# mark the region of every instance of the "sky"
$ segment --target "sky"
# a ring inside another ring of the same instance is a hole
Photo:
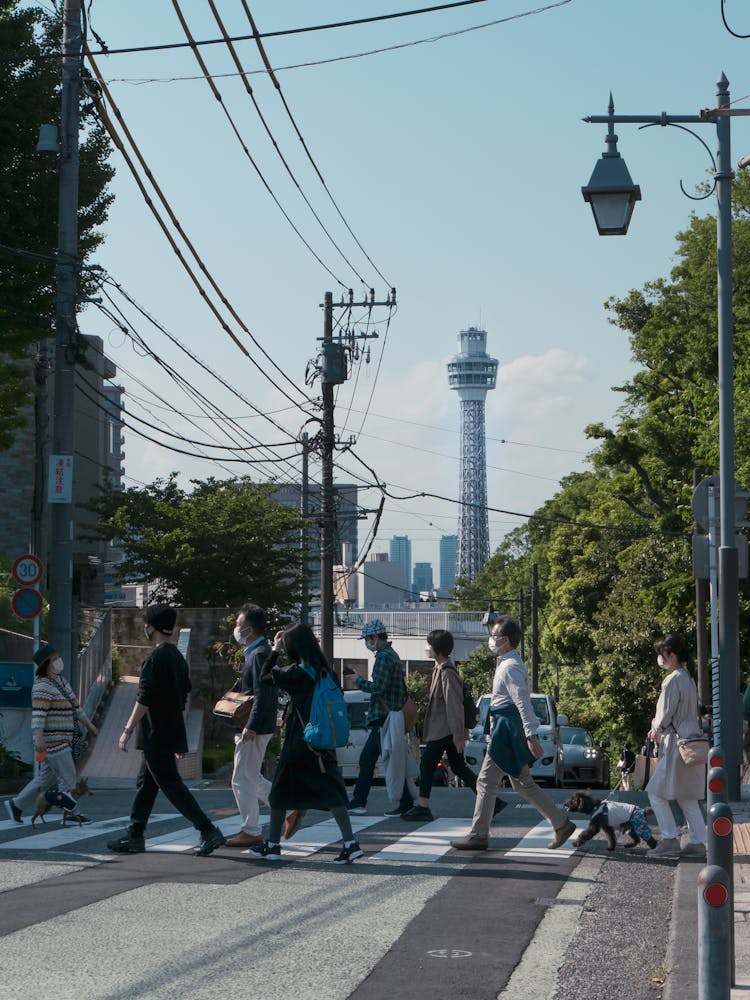
[[[237,52],[259,108],[300,187],[353,268],[337,251],[302,199],[268,137],[224,44],[201,49],[216,81],[223,102],[213,96],[190,49],[96,56],[97,64],[148,166],[203,261],[257,342],[230,321],[249,358],[234,344],[186,277],[118,152],[113,153],[115,199],[96,262],[198,359],[193,362],[109,286],[104,287],[127,317],[128,327],[207,401],[237,422],[213,421],[108,317],[91,305],[80,318],[83,332],[102,336],[133,414],[195,440],[242,444],[238,423],[264,444],[295,438],[315,409],[297,390],[318,398],[321,384],[305,385],[305,370],[318,351],[324,292],[352,289],[359,304],[371,286],[379,303],[396,287],[398,309],[352,310],[355,331],[380,334],[368,342],[371,356],[336,393],[336,429],[398,498],[425,491],[456,499],[459,494],[459,402],[445,375],[460,330],[473,325],[487,329],[489,353],[499,360],[497,387],[487,398],[488,497],[490,516],[491,548],[555,493],[563,476],[587,468],[586,424],[615,421],[623,394],[612,391],[634,373],[626,334],[610,325],[604,302],[670,273],[677,235],[693,213],[714,212],[715,200],[692,202],[681,194],[705,180],[711,163],[701,144],[677,129],[618,127],[619,148],[642,192],[627,238],[600,238],[580,193],[604,147],[605,126],[582,123],[584,115],[605,113],[611,90],[619,114],[694,113],[716,103],[716,80],[725,71],[737,106],[750,106],[750,40],[733,39],[722,24],[720,0],[572,0],[534,7],[533,0],[488,0],[459,8],[357,26],[268,38],[263,41],[286,102],[332,197],[360,245],[352,239],[306,156],[253,40],[237,42]],[[165,0],[92,0],[89,23],[110,49],[186,41],[173,5]],[[175,469],[182,481],[237,474],[299,476],[287,463],[259,466],[182,456],[125,431],[125,485],[151,482]],[[371,552],[387,551],[392,534],[410,535],[413,560],[439,564],[439,537],[457,531],[458,507],[449,501],[389,498]],[[261,33],[408,10],[399,0],[246,1]],[[220,35],[207,0],[182,0],[181,9],[196,40]],[[331,275],[305,246],[275,204],[221,111],[226,107],[266,183]],[[251,31],[241,0],[215,0],[229,33]],[[750,124],[738,117],[732,124],[733,162],[750,151]],[[726,0],[726,15],[737,33],[750,32],[750,14],[741,0]],[[341,453],[335,478],[343,483],[369,474],[351,454]],[[374,488],[360,494],[363,507],[375,508],[380,494]],[[700,125],[699,136],[714,150],[715,127]],[[251,410],[248,401],[274,418],[276,427]],[[268,373],[301,409],[267,381]],[[363,540],[373,517],[359,525]],[[171,440],[136,423],[155,439]]]

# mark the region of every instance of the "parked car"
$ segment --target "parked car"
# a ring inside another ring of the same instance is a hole
[[[531,775],[537,783],[562,786],[562,759],[559,753],[559,727],[568,725],[568,717],[563,714],[558,714],[555,702],[549,694],[541,693],[531,693],[532,706],[539,722],[538,733],[544,752],[543,757],[534,762],[531,768]],[[491,700],[491,694],[483,694],[479,700],[478,705],[480,719],[476,727],[470,731],[465,750],[465,758],[470,768],[478,773],[487,750],[488,736],[484,733]]]
[[[357,690],[346,690],[344,694],[349,720],[350,731],[347,745],[336,750],[338,762],[342,770],[342,775],[345,781],[355,781],[358,775],[359,761],[362,750],[368,736],[368,730],[366,726],[366,718],[371,697],[370,693]],[[380,757],[376,766],[375,775],[377,780]]]
[[[560,756],[563,785],[583,785],[589,787],[608,789],[611,787],[611,765],[610,758],[606,751],[609,745],[609,741],[602,741],[596,746],[591,733],[583,727],[560,726]]]

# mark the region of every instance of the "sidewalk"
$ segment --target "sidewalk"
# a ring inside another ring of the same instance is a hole
[[[692,1000],[698,996],[698,921],[697,878],[705,862],[699,859],[684,859],[676,867],[667,963],[669,974],[664,985],[663,1000]],[[750,1000],[750,786],[742,785],[742,802],[731,804],[734,817],[734,915],[735,937],[735,986],[731,991],[731,1000]]]

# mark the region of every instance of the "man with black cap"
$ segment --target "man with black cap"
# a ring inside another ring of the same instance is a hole
[[[164,604],[149,606],[146,614],[145,635],[155,648],[142,664],[136,703],[119,740],[119,748],[125,753],[131,736],[138,725],[137,748],[143,750],[143,759],[137,780],[137,792],[131,810],[131,822],[126,834],[106,845],[114,853],[139,853],[145,851],[145,830],[160,789],[171,803],[200,833],[200,840],[192,853],[205,857],[224,844],[225,838],[204,812],[184,783],[178,771],[175,755],[187,753],[188,747],[184,719],[184,710],[191,687],[188,664],[171,639],[176,621],[176,609]]]

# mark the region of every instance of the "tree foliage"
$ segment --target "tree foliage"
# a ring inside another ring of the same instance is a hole
[[[274,484],[256,484],[247,479],[191,481],[191,492],[180,489],[175,472],[165,480],[159,479],[146,488],[132,488],[122,491],[106,485],[88,507],[97,514],[96,535],[124,550],[124,561],[118,568],[118,579],[159,581],[155,599],[169,597],[181,606],[235,607],[249,600],[284,614],[299,601],[301,575],[300,566],[299,534],[302,522],[298,512],[273,500]]]
[[[23,418],[19,411],[32,400],[33,384],[29,360],[38,341],[51,337],[54,298],[58,208],[58,175],[53,159],[35,152],[40,125],[60,122],[60,60],[50,55],[60,50],[61,26],[59,17],[15,0],[0,0],[0,59],[3,69],[0,79],[0,244],[7,249],[0,248],[0,345],[0,448],[8,448]],[[110,146],[103,130],[96,122],[85,118],[80,147],[79,194],[79,259],[83,264],[103,238],[98,228],[104,223],[111,198],[106,187],[114,172],[106,161]],[[83,272],[79,272],[80,289],[84,295],[90,288]]]
[[[521,588],[529,591],[531,563],[539,564],[541,684],[549,690],[559,681],[561,710],[601,735],[640,743],[649,724],[661,679],[654,665],[652,642],[657,635],[676,630],[695,642],[695,599],[691,565],[692,499],[694,469],[700,479],[719,472],[717,324],[716,313],[716,218],[691,216],[687,229],[677,235],[676,264],[671,274],[605,303],[612,324],[629,338],[636,374],[615,389],[623,398],[614,427],[592,423],[586,432],[595,445],[588,472],[571,475],[527,523],[507,536],[474,582],[456,587],[459,607],[494,606],[506,612]],[[750,181],[744,173],[734,182],[734,267],[736,479],[747,488],[750,483],[750,242]],[[746,587],[741,581],[740,614],[742,638],[750,638]]]

